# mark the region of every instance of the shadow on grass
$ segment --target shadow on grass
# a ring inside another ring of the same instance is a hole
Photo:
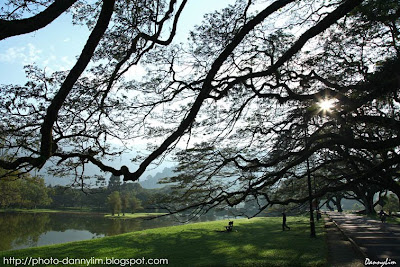
[[[234,230],[230,232],[216,232],[224,229],[226,221],[219,221],[153,229],[93,240],[69,243],[65,244],[0,253],[2,257],[12,256],[17,257],[51,257],[60,259],[65,258],[117,258],[121,259],[132,258],[156,258],[169,260],[169,266],[254,266],[260,265],[275,266],[323,266],[326,262],[326,251],[323,237],[313,240],[309,238],[307,225],[302,218],[296,221],[287,220],[293,230],[287,231],[281,231],[281,218],[256,218],[249,220],[245,219],[235,220]]]

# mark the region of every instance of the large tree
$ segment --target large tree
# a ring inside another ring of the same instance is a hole
[[[186,204],[177,208],[207,210],[218,205],[234,205],[249,199],[260,199],[260,210],[272,204],[299,203],[367,181],[397,183],[399,163],[399,88],[400,84],[399,29],[400,4],[394,0],[309,0],[241,1],[206,16],[203,23],[191,32],[189,40],[185,45],[172,43],[179,17],[187,1],[107,1],[92,3],[71,4],[77,19],[88,24],[92,32],[75,66],[68,72],[56,72],[49,75],[36,67],[27,68],[30,80],[25,86],[8,85],[1,87],[0,116],[4,147],[15,154],[9,160],[0,160],[3,169],[39,168],[53,158],[60,168],[78,168],[90,163],[125,180],[137,180],[152,163],[177,149],[182,149],[176,156],[180,164],[180,174],[172,180],[178,183],[178,198]],[[129,146],[133,147],[149,137],[152,143],[146,156],[134,158],[140,165],[136,170],[130,166],[115,167],[108,165],[106,159],[116,156]],[[139,81],[125,79],[123,74],[139,62],[147,67],[148,73]],[[0,26],[24,23],[21,19],[12,17],[16,12],[2,14]],[[321,109],[317,103],[329,99],[335,108]],[[312,176],[316,187],[311,191],[304,181]],[[46,1],[29,4],[42,4],[48,9]],[[119,140],[121,146],[115,146],[115,140]],[[57,10],[69,7],[58,5]],[[12,6],[20,1],[9,1]],[[288,195],[291,186],[294,193]]]
[[[348,190],[359,184],[379,184],[380,188],[398,187],[399,149],[399,88],[400,84],[398,48],[399,4],[394,1],[365,1],[359,3],[340,1],[338,8],[332,0],[325,8],[315,6],[318,2],[312,1],[313,10],[320,10],[321,14],[314,13],[297,3],[300,19],[289,20],[289,25],[300,32],[299,37],[281,29],[270,29],[271,21],[267,19],[248,32],[239,43],[235,43],[240,34],[257,16],[240,26],[241,17],[236,17],[239,5],[208,17],[209,25],[200,27],[193,34],[193,43],[187,59],[197,67],[185,81],[181,80],[171,64],[172,60],[164,60],[169,67],[159,76],[169,73],[175,80],[176,88],[198,91],[178,127],[162,145],[177,136],[186,136],[193,138],[196,134],[207,141],[186,149],[177,155],[180,175],[170,181],[178,182],[179,195],[173,195],[178,200],[182,200],[182,209],[189,208],[204,212],[220,204],[233,206],[251,197],[267,200],[260,210],[270,205],[305,201],[311,198],[317,198],[331,191]],[[317,187],[307,191],[307,184],[298,182],[306,179],[310,171]],[[172,98],[176,99],[177,91],[165,84],[166,91],[170,89]],[[177,52],[170,57],[177,61],[185,60]],[[229,18],[237,23],[222,24]],[[324,109],[327,101],[331,101],[332,107]],[[231,25],[240,25],[238,29],[230,29]],[[149,159],[163,148],[161,145]],[[228,45],[221,41],[229,39]],[[305,25],[312,25],[307,29],[303,29]],[[193,205],[186,205],[189,199]]]
[[[14,1],[6,1],[0,11],[0,35],[2,39],[37,30],[45,26],[68,9],[74,16],[75,23],[88,25],[91,32],[84,47],[75,64],[69,72],[57,71],[49,74],[34,66],[26,66],[28,81],[25,85],[1,85],[0,109],[1,123],[0,128],[3,147],[14,155],[7,160],[1,158],[0,167],[7,169],[27,169],[40,168],[48,161],[54,159],[59,166],[67,169],[81,167],[89,162],[93,163],[103,170],[112,172],[115,176],[130,174],[127,167],[113,168],[103,163],[108,158],[116,156],[123,151],[123,144],[138,134],[126,121],[130,121],[133,114],[129,110],[133,109],[125,99],[134,96],[134,90],[123,85],[123,75],[140,61],[144,54],[155,47],[170,44],[175,34],[178,19],[187,0],[182,1],[178,4],[176,0],[164,1],[157,0],[135,1],[71,1],[57,0],[52,4],[48,1]],[[120,140],[119,146],[113,148],[108,141]]]

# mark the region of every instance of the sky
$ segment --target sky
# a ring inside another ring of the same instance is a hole
[[[68,70],[73,66],[76,55],[81,51],[89,33],[84,27],[72,26],[70,15],[63,15],[45,28],[28,34],[8,38],[0,42],[0,84],[19,83],[26,81],[23,66],[30,64],[37,64],[41,67],[46,67],[46,70],[50,72],[57,70]]]
[[[43,29],[27,34],[11,37],[4,40],[0,41],[0,84],[24,84],[26,81],[24,69],[24,65],[35,64],[41,68],[45,68],[46,72],[50,73],[54,71],[71,69],[75,63],[77,57],[80,53],[89,35],[89,31],[83,26],[72,25],[71,14],[64,14]],[[189,32],[195,25],[199,25],[202,21],[204,15],[215,10],[223,8],[235,2],[235,0],[189,0],[183,12],[177,29],[176,42],[183,42],[187,39]],[[150,174],[153,175],[157,172],[162,170],[165,166],[170,166],[170,162],[155,169],[151,169],[142,176],[145,177]],[[130,159],[120,159],[115,162],[117,166],[125,165],[129,166]],[[4,5],[4,0],[0,0],[0,6]],[[89,172],[96,172],[94,169]]]
[[[72,67],[81,51],[89,35],[89,31],[83,26],[71,25],[71,14],[64,14],[58,18],[46,27],[35,32],[23,35],[11,37],[4,40],[0,41],[0,84],[22,84],[26,82],[23,66],[30,64],[37,64],[40,68],[45,68],[49,73],[56,70],[67,70]],[[176,41],[186,41],[189,32],[196,24],[200,24],[204,15],[205,14],[214,10],[223,8],[229,4],[234,3],[234,0],[189,0],[182,15],[178,28],[178,33],[176,37]],[[1,5],[4,5],[4,0],[0,0]]]

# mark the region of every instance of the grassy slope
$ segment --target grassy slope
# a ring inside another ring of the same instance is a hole
[[[118,258],[165,258],[169,260],[169,266],[224,266],[231,265],[236,266],[253,265],[266,266],[319,266],[326,265],[327,252],[322,224],[317,226],[318,238],[314,240],[309,238],[309,226],[307,217],[288,217],[288,225],[292,227],[291,231],[281,232],[281,218],[262,218],[234,220],[234,232],[229,233],[217,231],[223,230],[227,222],[221,221],[191,224],[179,226],[152,229],[87,241],[82,241],[56,245],[13,251],[0,252],[0,257],[39,257],[46,258],[55,257],[61,259],[66,257],[73,258],[88,258],[92,257],[99,258],[111,257]]]

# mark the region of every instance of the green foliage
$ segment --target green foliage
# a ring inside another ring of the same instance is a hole
[[[121,207],[123,215],[124,217],[125,215],[125,213],[127,209],[128,209],[130,205],[129,201],[129,197],[127,193],[122,193],[121,198]]]
[[[113,216],[114,216],[116,212],[118,215],[119,216],[120,211],[121,213],[121,207],[122,209],[120,194],[118,191],[113,191],[107,198],[107,202],[110,207]]]
[[[16,177],[5,177],[0,180],[0,206],[4,208],[6,208],[13,205],[19,204],[21,201],[21,193],[18,180],[16,180]]]
[[[4,177],[0,179],[0,207],[5,208],[13,207],[28,208],[45,207],[50,205],[52,201],[49,195],[49,191],[44,182],[43,178],[36,177],[32,177],[28,175],[25,175],[21,177],[15,176],[10,176]]]
[[[393,212],[397,212],[400,210],[399,199],[393,194],[388,194],[384,199],[385,204],[384,205],[383,207],[385,211],[387,211],[389,214],[390,216]]]
[[[135,213],[135,212],[143,209],[142,204],[142,202],[133,194],[129,196],[127,200],[129,204],[130,210],[132,214]]]
[[[139,183],[125,183],[119,185],[120,191],[116,190],[110,191],[110,187],[81,188],[80,186],[56,186],[48,188],[50,196],[52,200],[50,207],[54,209],[68,209],[75,208],[81,210],[87,209],[105,212],[110,209],[107,197],[114,191],[120,192],[121,204],[121,210],[123,213],[130,212],[134,212],[139,210],[148,208],[154,199],[154,195],[159,194],[165,194],[161,189],[143,189]],[[135,201],[131,200],[132,196],[136,199]],[[133,205],[133,209],[129,208]]]

